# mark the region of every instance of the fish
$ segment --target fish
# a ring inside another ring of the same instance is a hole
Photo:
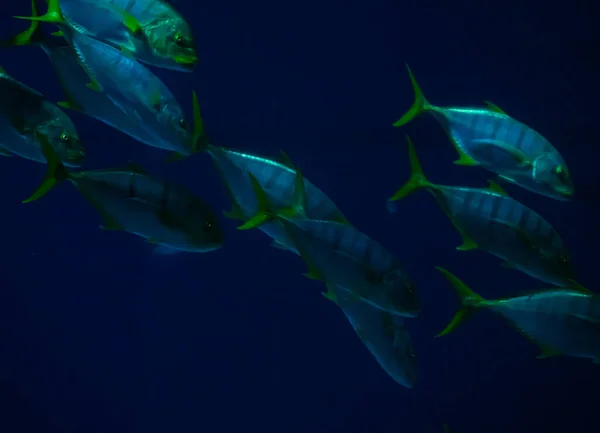
[[[16,16],[15,18],[39,21],[62,26],[67,26],[119,50],[125,55],[152,66],[184,72],[192,72],[198,63],[198,54],[191,27],[183,17],[168,1],[162,0],[47,0],[48,8],[43,16]]]
[[[223,234],[218,220],[209,205],[182,187],[157,180],[146,173],[141,167],[134,165],[124,169],[101,170],[70,172],[61,164],[49,143],[41,137],[42,145],[48,164],[48,169],[44,179],[39,188],[23,203],[29,203],[44,196],[59,182],[67,180],[96,208],[105,221],[102,229],[124,231],[142,237],[155,246],[162,246],[183,251],[200,253],[212,251],[221,247],[223,243]],[[159,249],[159,253],[167,250]]]
[[[267,195],[256,178],[249,172],[259,209],[256,215],[237,229],[245,230],[255,228],[272,218],[277,218],[284,227],[295,248],[308,266],[309,270],[305,275],[310,278],[349,290],[359,299],[385,311],[401,316],[415,317],[419,314],[420,306],[414,283],[403,268],[398,259],[383,246],[351,225],[332,221],[307,219],[302,212],[278,210],[269,203]]]
[[[425,177],[411,139],[407,135],[411,173],[411,177],[388,201],[397,201],[418,190],[425,189],[432,194],[462,237],[464,243],[456,249],[463,251],[476,250],[485,251],[503,260],[504,266],[517,269],[531,276],[547,283],[562,286],[568,283],[572,276],[568,250],[560,236],[550,223],[534,211],[512,198],[500,187],[492,181],[489,188],[477,188],[439,185],[432,183]]]
[[[352,293],[343,288],[329,285],[327,293],[323,295],[340,308],[364,345],[365,345],[378,363],[389,376],[399,384],[407,388],[412,388],[416,385],[418,378],[418,372],[417,359],[410,334],[405,325],[405,319],[369,306],[364,302],[356,302]]]
[[[532,128],[511,117],[493,103],[486,101],[487,108],[459,107],[440,107],[430,104],[423,94],[411,70],[406,65],[415,95],[415,101],[407,113],[394,123],[395,127],[404,126],[422,113],[431,112],[442,127],[460,156],[455,164],[466,166],[478,166],[497,174],[500,179],[512,183],[537,194],[562,201],[569,201],[574,194],[574,187],[569,170],[563,158],[556,148],[543,136]]]
[[[438,336],[443,336],[452,332],[477,310],[488,309],[502,316],[523,335],[540,348],[539,359],[562,355],[575,357],[592,359],[594,363],[600,363],[600,296],[573,281],[569,287],[548,289],[499,300],[487,300],[471,290],[465,283],[448,271],[440,267],[435,268],[448,280],[460,299],[461,307],[450,323]]]
[[[63,110],[40,93],[11,77],[4,69],[0,67],[0,92],[3,102],[0,107],[0,154],[7,156],[16,155],[26,159],[42,163],[46,162],[41,147],[39,137],[43,136],[48,141],[60,160],[68,167],[80,167],[84,163],[86,153],[73,122]]]
[[[65,29],[65,38],[76,53],[80,63],[92,80],[86,86],[95,91],[102,92],[121,108],[123,115],[129,117],[130,121],[143,125],[145,131],[154,138],[151,142],[145,143],[154,147],[184,155],[189,155],[195,152],[196,140],[195,129],[189,127],[181,107],[167,86],[151,71],[142,64],[131,58],[124,55],[112,47],[80,33]],[[197,95],[193,92],[193,104],[197,104]]]
[[[76,53],[63,38],[49,38],[44,35],[37,21],[32,21],[28,29],[12,37],[0,42],[0,46],[4,47],[33,45],[41,47],[49,58],[54,68],[66,98],[67,99],[56,104],[62,108],[72,110],[96,119],[118,130],[143,143],[152,146],[154,142],[157,146],[161,145],[154,135],[150,134],[144,129],[143,124],[136,120],[135,115],[131,116],[117,104],[105,93],[92,90],[88,86],[90,78],[80,64]],[[35,0],[32,0],[32,16],[37,16]]]

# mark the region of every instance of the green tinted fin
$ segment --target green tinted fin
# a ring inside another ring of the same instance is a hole
[[[0,148],[0,156],[8,157],[12,157],[13,155],[12,153],[5,149]]]
[[[483,138],[479,139],[473,139],[471,143],[482,144],[486,144],[495,148],[501,150],[506,153],[518,164],[520,168],[526,168],[532,166],[532,163],[526,155],[519,149],[513,145],[513,144],[491,138]]]
[[[39,139],[44,156],[47,162],[47,169],[45,177],[42,183],[34,193],[28,198],[23,201],[23,203],[28,203],[42,197],[47,193],[58,183],[69,178],[70,174],[60,160],[51,144],[43,134],[37,133],[37,138]]]
[[[421,189],[430,189],[435,188],[435,185],[428,181],[424,174],[416,153],[413,142],[408,135],[406,137],[408,145],[411,173],[409,180],[391,197],[387,200],[392,201],[396,201],[401,199],[412,193]]]
[[[489,185],[489,191],[508,197],[509,196],[507,192],[500,186],[495,182],[492,180],[490,180],[488,181]]]
[[[333,287],[329,283],[325,286],[327,287],[327,291],[326,292],[322,292],[322,295],[327,299],[337,305],[338,305],[338,300]]]
[[[135,59],[135,53],[128,47],[124,44],[121,44],[120,46],[120,50],[123,55],[132,59]]]
[[[12,37],[7,39],[0,42],[0,46],[23,46],[27,45],[36,44],[43,41],[44,37],[40,30],[38,21],[32,21],[28,29]],[[35,0],[31,0],[32,17],[37,17],[38,15]]]
[[[56,102],[58,106],[64,109],[68,109],[73,111],[82,112],[82,110],[80,106],[74,101],[70,99],[69,99],[65,101]]]
[[[0,74],[8,75],[8,74],[5,69],[1,66],[0,67]]]
[[[538,346],[540,350],[540,354],[537,357],[537,359],[542,359],[559,356],[564,355],[559,351],[549,346],[536,341],[534,341],[537,346]]]
[[[507,115],[507,113],[492,102],[486,100],[484,102],[489,110],[497,113]]]
[[[304,208],[306,196],[305,195],[305,184],[303,175],[300,169],[296,168],[295,184],[293,200],[291,210],[292,214],[290,215],[293,217],[300,216],[304,216],[305,212]]]
[[[285,152],[281,151],[280,154],[279,158],[277,158],[277,161],[284,166],[291,169],[295,171],[296,169],[295,165],[293,163],[290,158]]]
[[[208,150],[209,146],[208,138],[206,135],[205,128],[201,112],[198,98],[197,94],[194,90],[192,94],[193,104],[193,120],[192,149],[194,152],[198,152]]]
[[[108,231],[122,231],[123,227],[117,223],[113,216],[111,216],[101,204],[83,187],[78,187],[79,191],[86,199],[96,210],[100,215],[104,223],[100,225],[100,229]]]
[[[103,90],[102,86],[94,79],[92,79],[92,81],[90,83],[86,84],[86,88],[87,87],[91,90],[95,91],[96,92],[102,92]]]
[[[572,279],[567,279],[568,283],[566,287],[575,291],[577,291],[586,294],[592,294],[593,292]]]
[[[463,242],[464,243],[457,247],[456,246],[456,250],[461,251],[469,251],[474,250],[478,248],[478,244],[469,236],[461,229],[459,229],[459,232],[462,238]]]
[[[59,30],[60,31],[52,32],[51,34],[52,36],[57,37],[64,37],[64,33],[63,32]]]
[[[27,17],[23,16],[14,16],[14,18],[35,21],[50,23],[55,24],[61,24],[66,23],[62,15],[59,4],[59,0],[48,0],[48,8],[47,13],[41,16],[37,16],[37,12],[34,16]]]
[[[414,93],[415,98],[413,104],[409,110],[398,120],[392,126],[398,127],[402,126],[408,123],[421,114],[432,109],[433,108],[426,99],[421,90],[411,70],[406,63],[406,67],[410,78]]]
[[[188,156],[187,155],[177,152],[172,152],[166,160],[168,162],[175,162],[180,161],[186,158]]]
[[[484,305],[486,301],[480,296],[474,292],[459,279],[448,271],[440,267],[435,267],[450,283],[461,301],[461,307],[452,320],[441,333],[440,333],[435,337],[440,337],[448,334],[453,331],[476,311],[476,309]]]
[[[229,211],[225,211],[223,212],[224,216],[228,218],[228,219],[245,221],[247,219],[246,218],[241,208],[237,202],[233,200],[232,205],[232,209]]]
[[[126,166],[127,170],[133,173],[145,175],[147,174],[147,172],[143,166],[141,164],[130,161]]]
[[[258,227],[272,219],[272,211],[271,213],[268,197],[256,177],[251,172],[247,172],[257,201],[258,208],[257,213],[242,225],[238,227],[238,230],[245,230]]]
[[[122,24],[134,35],[138,35],[142,33],[142,29],[141,25],[137,19],[130,13],[124,8],[115,5],[111,5],[110,8],[114,11],[121,16]]]

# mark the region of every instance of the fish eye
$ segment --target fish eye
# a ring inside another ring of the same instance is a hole
[[[562,165],[558,165],[555,169],[554,171],[557,176],[561,181],[565,181],[567,178],[567,173]]]
[[[208,221],[204,223],[204,228],[205,230],[209,230],[212,229],[213,225],[213,223],[209,221]]]
[[[181,118],[180,120],[179,118],[179,124],[182,128],[187,129],[187,121],[186,123],[185,119]]]
[[[63,142],[68,142],[70,139],[69,135],[65,132],[63,132],[60,137],[60,140]]]
[[[183,36],[178,34],[179,35],[175,35],[174,39],[177,46],[184,48],[190,47],[189,46],[190,44],[188,39]]]

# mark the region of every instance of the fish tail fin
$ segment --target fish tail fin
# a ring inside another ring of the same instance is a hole
[[[38,21],[32,21],[28,29],[18,34],[6,39],[0,41],[0,46],[7,47],[33,45],[41,45],[47,40],[41,29]],[[31,0],[32,17],[38,17],[38,14],[36,4],[36,0]]]
[[[62,163],[51,145],[45,136],[41,134],[37,134],[41,144],[44,155],[47,161],[47,171],[44,180],[34,193],[21,203],[28,203],[37,200],[45,195],[58,183],[69,178],[70,174],[66,168]]]
[[[23,16],[14,16],[14,18],[33,21],[43,22],[55,24],[61,24],[65,22],[59,4],[59,0],[48,0],[48,7],[47,11],[44,15],[40,16],[36,13],[29,17]]]
[[[450,322],[443,331],[439,333],[436,337],[440,337],[448,334],[452,332],[474,313],[482,304],[486,302],[482,297],[471,290],[470,288],[454,275],[448,271],[440,267],[435,267],[451,284],[458,296],[461,302],[461,307]]]
[[[398,120],[392,126],[398,127],[402,126],[408,123],[421,114],[429,110],[431,106],[425,97],[411,70],[407,63],[405,68],[407,68],[412,85],[415,97],[413,104],[409,110]]]
[[[193,138],[192,148],[194,152],[199,152],[204,151],[208,149],[209,145],[200,108],[199,101],[197,95],[195,91],[193,91],[193,131],[192,140]]]
[[[397,201],[418,190],[427,188],[431,188],[434,186],[425,176],[415,150],[414,145],[408,134],[406,137],[408,145],[411,170],[411,175],[409,179],[388,201],[389,202]],[[388,209],[395,212],[396,210],[395,206],[391,206],[388,204]]]

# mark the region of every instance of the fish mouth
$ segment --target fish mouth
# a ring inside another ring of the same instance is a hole
[[[85,153],[83,150],[77,149],[69,149],[66,153],[66,163],[73,166],[77,166],[82,165],[85,159]]]
[[[181,66],[185,69],[192,69],[196,67],[199,61],[197,56],[175,56],[173,59],[177,65]]]
[[[562,189],[557,189],[556,192],[561,198],[566,199],[570,199],[572,198],[574,194],[574,190],[572,189],[564,189],[560,188]]]

